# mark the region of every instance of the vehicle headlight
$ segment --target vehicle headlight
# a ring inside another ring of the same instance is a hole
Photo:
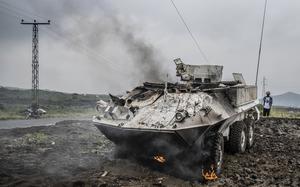
[[[186,116],[186,111],[179,111],[181,112],[177,112],[175,115],[175,120],[179,122],[184,120]]]

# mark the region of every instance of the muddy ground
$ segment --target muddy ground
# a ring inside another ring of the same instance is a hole
[[[90,122],[84,121],[65,121],[57,123],[55,126],[51,126],[20,128],[5,130],[0,130],[0,186],[104,186],[214,186],[300,186],[300,120],[274,119],[263,119],[256,125],[255,132],[255,137],[256,141],[253,147],[244,154],[226,154],[224,159],[223,172],[221,178],[215,181],[204,184],[183,180],[158,171],[132,160],[115,158],[115,146],[102,135]]]

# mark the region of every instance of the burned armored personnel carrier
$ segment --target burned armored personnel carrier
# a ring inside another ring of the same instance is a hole
[[[109,103],[102,101],[97,102],[98,116],[94,116],[93,120],[96,126],[105,136],[119,147],[126,148],[127,151],[136,156],[147,157],[161,163],[175,162],[184,164],[184,167],[196,168],[192,172],[197,176],[201,177],[204,170],[212,168],[216,174],[220,174],[223,161],[224,145],[233,153],[241,153],[252,146],[254,141],[253,136],[255,121],[259,119],[259,112],[256,107],[258,104],[255,86],[246,85],[242,75],[237,73],[233,74],[234,81],[222,81],[222,74],[223,66],[211,65],[189,65],[185,64],[179,59],[175,59],[176,69],[176,75],[180,77],[182,81],[175,83],[152,83],[146,82],[141,86],[136,87],[125,95],[121,97],[110,95],[111,99]]]

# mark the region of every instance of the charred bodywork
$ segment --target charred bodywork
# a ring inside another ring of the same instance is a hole
[[[181,78],[181,83],[152,83],[146,82],[141,86],[136,87],[125,95],[121,97],[110,95],[111,100],[108,104],[101,100],[97,104],[97,108],[99,115],[94,117],[93,121],[99,130],[109,139],[117,145],[125,146],[133,150],[138,154],[152,155],[161,154],[168,160],[179,155],[188,150],[195,149],[200,151],[205,148],[206,144],[204,140],[208,137],[215,137],[222,134],[222,140],[229,141],[230,137],[230,127],[240,121],[255,121],[260,117],[256,106],[258,103],[256,99],[256,86],[247,86],[241,74],[234,74],[234,81],[221,81],[223,66],[207,65],[189,65],[185,64],[179,59],[175,59],[176,69],[176,75]],[[248,134],[245,129],[244,135]]]

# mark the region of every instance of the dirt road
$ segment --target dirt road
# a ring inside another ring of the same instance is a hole
[[[88,121],[62,121],[53,126],[49,126],[9,129],[4,129],[0,130],[0,185],[3,186],[203,186],[203,184],[182,180],[150,168],[133,160],[119,159],[114,157],[114,152],[115,146],[108,140]],[[227,186],[300,186],[300,120],[270,119],[262,119],[255,129],[255,135],[256,141],[252,149],[243,154],[232,155],[228,154],[225,155],[224,166],[222,177],[216,181],[204,184],[210,186],[222,185]]]
[[[18,120],[0,120],[0,129],[7,129],[18,128],[22,128],[36,126],[46,126],[53,125],[58,122],[66,120],[90,120],[93,118],[89,117],[72,117],[66,118],[68,117],[65,117],[61,118],[42,118],[38,119]]]

